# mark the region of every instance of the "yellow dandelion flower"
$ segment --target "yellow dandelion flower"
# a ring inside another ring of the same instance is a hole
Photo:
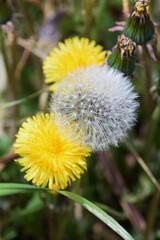
[[[90,41],[86,38],[80,38],[76,37],[72,38],[66,39],[64,43],[60,42],[58,48],[54,48],[52,52],[50,54],[45,60],[43,64],[43,70],[46,77],[45,82],[46,80],[46,83],[58,82],[62,80],[69,73],[74,73],[77,68],[82,67],[86,67],[89,65],[98,65],[103,64],[105,59],[106,51],[102,51],[103,47],[99,45],[98,44],[97,46],[95,41]]]
[[[32,182],[38,186],[46,187],[48,185],[49,188],[53,189],[53,186],[57,186],[57,188],[63,189],[70,185],[71,181],[75,181],[77,177],[78,179],[87,167],[85,157],[90,156],[90,149],[82,146],[80,140],[75,140],[72,135],[71,128],[67,127],[61,127],[60,122],[58,123],[53,115],[41,113],[31,118],[28,118],[26,122],[25,121],[16,136],[16,141],[14,145],[15,149],[15,153],[19,154],[22,157],[16,161],[23,166],[22,171],[26,171],[25,178],[28,181],[32,180]]]

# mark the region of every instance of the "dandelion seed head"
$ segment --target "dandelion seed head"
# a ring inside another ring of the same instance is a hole
[[[83,136],[83,143],[91,148],[95,151],[99,151],[106,150],[110,144],[116,146],[123,138],[127,136],[127,131],[134,125],[136,118],[136,111],[138,104],[136,100],[137,96],[131,83],[128,78],[124,77],[123,74],[113,69],[106,66],[97,66],[93,65],[86,68],[87,69],[82,68],[78,69],[74,74],[69,74],[62,82],[58,92],[53,94],[50,106],[52,112],[56,113],[59,118],[65,117],[64,125],[75,123],[77,128],[77,134],[80,132]]]

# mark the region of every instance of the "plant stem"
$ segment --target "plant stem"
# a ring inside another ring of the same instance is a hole
[[[133,204],[127,203],[127,202],[123,200],[123,196],[129,192],[128,188],[127,187],[121,174],[120,173],[111,162],[108,158],[107,154],[105,153],[98,153],[98,159],[103,169],[104,175],[104,176],[107,180],[111,186],[112,189],[115,194],[119,199],[119,202],[126,215],[132,224],[135,229],[138,233],[142,234],[145,228],[146,224],[144,219],[143,218],[143,217],[134,206]]]
[[[150,206],[147,220],[147,225],[145,226],[147,226],[145,231],[143,240],[148,240],[150,239],[150,235],[152,231],[156,218],[157,214],[158,214],[158,210],[160,198],[160,192],[155,191],[155,193],[152,199],[151,198],[151,202]]]
[[[34,35],[34,30],[33,23],[29,14],[26,6],[23,0],[17,0],[17,3],[23,15],[25,20],[26,26],[28,29],[28,31],[30,35]]]
[[[36,97],[42,93],[45,92],[49,91],[49,90],[48,86],[47,88],[44,88],[28,96],[24,98],[20,99],[10,102],[7,103],[1,106],[0,109],[1,110],[15,106],[25,102]]]
[[[160,192],[160,186],[158,182],[148,167],[144,161],[138,154],[134,148],[130,143],[130,142],[126,140],[126,142],[125,140],[126,145],[133,155],[137,161],[143,169],[153,183],[155,185],[159,192]]]
[[[15,100],[17,96],[18,88],[17,79],[15,79],[15,73],[16,65],[18,57],[17,47],[17,43],[16,41],[17,39],[14,33],[12,33],[12,39],[10,42],[7,38],[2,31],[1,38],[1,47],[4,60],[8,78],[8,87],[7,96],[9,101],[13,101]],[[16,122],[18,113],[18,109],[17,106],[14,106],[8,114],[10,119],[11,119],[10,132],[11,138],[14,138],[14,136],[16,132]],[[10,56],[10,60],[9,58]]]
[[[122,6],[124,14],[129,14],[130,12],[129,0],[123,0],[122,2],[123,8]]]
[[[160,117],[160,107],[158,106],[156,106],[152,114],[149,127],[148,128],[147,136],[146,137],[145,146],[144,151],[145,149],[144,157],[145,155],[145,160],[147,161],[153,145],[154,136],[155,136],[157,130],[158,124]]]
[[[151,68],[151,64],[148,60],[148,55],[147,51],[146,46],[143,46],[142,60],[143,62],[143,71],[144,69],[143,74],[144,72],[143,76],[144,80],[143,79],[144,87],[144,104],[146,115],[146,117],[149,117],[151,114],[153,110],[153,105],[154,107],[152,96],[150,89],[151,89],[151,82],[152,78],[151,75],[151,71],[150,66]]]
[[[93,4],[92,0],[83,0],[83,5],[82,14],[84,22],[84,35],[85,37],[89,37],[91,32],[91,27],[93,19],[92,11],[93,5]]]

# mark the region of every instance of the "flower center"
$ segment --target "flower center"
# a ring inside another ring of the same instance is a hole
[[[62,152],[62,149],[59,143],[55,143],[52,148],[52,150],[51,148],[52,153],[59,154]]]

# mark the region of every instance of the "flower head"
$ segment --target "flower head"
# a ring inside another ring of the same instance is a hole
[[[132,74],[134,70],[135,66],[135,54],[136,44],[130,39],[122,35],[118,37],[118,40],[116,48],[114,48],[113,52],[108,56],[107,61],[108,65],[124,73],[124,75],[128,76]]]
[[[154,34],[154,25],[150,18],[149,13],[149,4],[150,0],[136,0],[134,11],[128,19],[124,27],[124,35],[130,38],[135,42],[138,44],[144,44],[150,40],[151,40]]]
[[[104,65],[105,66],[90,66],[85,69],[83,67],[73,74],[69,74],[61,84],[60,90],[53,95],[50,107],[52,111],[58,115],[60,119],[65,116],[65,124],[75,123],[77,130],[83,134],[83,139],[84,143],[95,151],[107,149],[109,145],[117,145],[122,138],[126,136],[127,130],[131,128],[135,121],[136,114],[135,114],[138,103],[136,101],[137,95],[133,92],[133,87],[129,80],[123,76],[123,74]]]
[[[16,136],[17,138],[14,146],[15,148],[15,153],[20,154],[18,155],[23,156],[17,161],[23,166],[22,171],[26,171],[25,177],[27,181],[31,180],[36,185],[44,187],[48,185],[52,189],[54,185],[62,189],[66,188],[70,183],[80,177],[86,167],[85,157],[89,155],[90,151],[88,148],[82,146],[81,142],[76,139],[74,139],[71,131],[72,127],[62,127],[61,122],[57,124],[53,115],[45,114],[39,114],[31,118],[28,118],[26,122],[22,126]]]
[[[62,80],[68,73],[72,73],[76,71],[77,68],[82,67],[87,67],[88,65],[97,64],[103,64],[105,59],[105,56],[106,52],[102,50],[102,46],[98,45],[97,46],[95,41],[90,41],[86,38],[81,38],[76,37],[72,38],[66,39],[64,43],[59,43],[59,44],[58,48],[54,48],[53,50],[43,63],[43,70],[46,77],[45,81],[48,83],[58,82]],[[50,87],[54,90],[54,85]]]

